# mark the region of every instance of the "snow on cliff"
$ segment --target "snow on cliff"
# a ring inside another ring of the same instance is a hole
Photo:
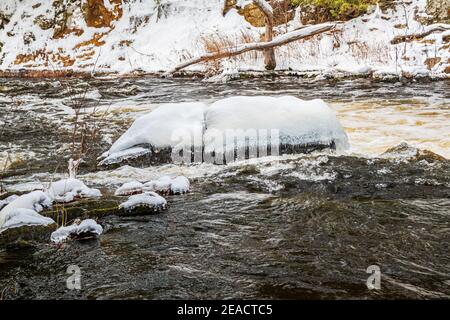
[[[258,41],[265,28],[252,27],[234,8],[223,16],[223,0],[167,0],[163,1],[119,0],[68,0],[54,1],[32,0],[1,0],[0,5],[0,70],[18,70],[22,68],[40,70],[57,70],[66,69],[89,72],[94,69],[98,71],[127,73],[139,70],[147,72],[165,71],[182,61],[205,52],[209,44],[220,43],[232,46],[247,41]],[[333,32],[315,36],[310,39],[295,42],[277,50],[278,69],[322,73],[365,74],[370,72],[381,77],[391,75],[447,77],[450,71],[448,43],[448,32],[437,31],[418,39],[391,45],[391,40],[398,36],[424,32],[433,28],[420,22],[425,16],[426,0],[414,0],[397,4],[395,9],[386,9],[384,13],[379,9],[344,24]],[[255,54],[247,54],[220,65],[223,70],[265,70],[260,52],[255,59]],[[278,27],[277,34],[300,27],[300,21],[296,16],[292,22]],[[96,6],[98,15],[86,10],[86,3]],[[194,65],[189,70],[204,70],[204,65]]]

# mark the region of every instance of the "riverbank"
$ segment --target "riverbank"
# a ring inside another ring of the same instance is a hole
[[[35,76],[81,75],[90,73],[115,75],[156,74],[169,70],[179,63],[208,52],[220,51],[244,43],[259,42],[265,27],[256,27],[250,23],[233,7],[224,15],[222,0],[201,0],[189,1],[171,0],[159,7],[156,2],[144,5],[138,1],[122,2],[116,1],[108,6],[96,3],[102,9],[86,15],[80,2],[75,1],[69,5],[45,3],[38,2],[32,11],[26,3],[1,2],[0,7],[3,27],[0,31],[0,69],[6,75],[13,74]],[[370,9],[368,13],[352,20],[340,23],[332,30],[276,49],[277,71],[303,75],[311,74],[334,77],[341,75],[408,78],[448,78],[450,73],[449,32],[450,25],[445,23],[429,22],[426,0],[417,0],[389,6],[383,9],[376,7]],[[191,66],[187,70],[188,74],[206,74],[208,78],[219,80],[238,77],[240,73],[252,73],[264,71],[262,52],[254,51],[229,59]],[[275,27],[275,36],[303,27],[298,9],[290,20]]]

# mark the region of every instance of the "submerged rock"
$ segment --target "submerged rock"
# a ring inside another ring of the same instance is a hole
[[[22,226],[15,228],[6,229],[0,233],[0,246],[10,245],[13,243],[36,241],[37,242],[47,242],[51,234],[57,227],[56,222],[48,225]]]
[[[406,159],[418,161],[425,160],[430,162],[439,161],[445,161],[446,158],[435,153],[431,151],[417,148],[410,145],[404,142],[396,146],[390,148],[380,155],[382,156],[380,157],[389,158],[402,159]]]

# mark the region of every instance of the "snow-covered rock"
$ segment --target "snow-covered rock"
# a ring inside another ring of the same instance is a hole
[[[60,227],[55,231],[51,234],[51,241],[55,243],[60,243],[65,241],[70,238],[87,237],[94,236],[98,236],[102,234],[103,230],[102,226],[98,224],[95,220],[91,219],[87,219],[80,222],[81,223],[76,223],[76,222],[69,226]]]
[[[3,228],[6,221],[11,214],[17,217],[17,212],[13,212],[19,209],[28,209],[36,212],[40,212],[47,207],[51,207],[52,201],[50,197],[45,193],[41,191],[34,191],[27,194],[21,196],[17,198],[4,207],[0,212],[0,229]],[[25,213],[29,213],[29,211]]]
[[[128,200],[120,205],[119,208],[124,210],[127,212],[132,211],[138,208],[147,208],[153,211],[160,211],[166,209],[167,201],[161,196],[154,192],[146,192],[146,193],[135,195],[130,196]]]
[[[31,209],[23,208],[15,208],[8,213],[5,217],[4,223],[0,227],[0,232],[1,232],[7,229],[17,228],[25,226],[30,226],[28,227],[37,226],[46,226],[56,223],[53,219],[43,216]]]
[[[70,202],[77,198],[97,198],[102,196],[100,191],[96,189],[89,188],[81,181],[72,177],[67,179],[63,179],[52,183],[48,191],[49,196],[56,202]]]
[[[115,195],[119,196],[123,196],[130,195],[143,192],[144,186],[141,182],[136,181],[132,181],[124,184],[115,191]]]
[[[162,194],[169,194],[171,189],[172,178],[168,176],[163,176],[156,180],[152,180],[144,184],[144,187],[146,191],[156,192]]]
[[[214,103],[206,110],[205,119],[207,128],[204,135],[205,147],[205,152],[212,152],[221,153],[238,148],[243,148],[247,144],[262,147],[268,145],[279,144],[282,149],[282,145],[302,146],[317,145],[330,146],[334,144],[337,149],[345,149],[349,146],[347,136],[333,111],[324,101],[319,99],[311,100],[302,100],[292,96],[275,97],[261,96],[249,97],[239,96],[220,100]],[[278,132],[278,140],[268,136],[274,132]],[[228,138],[229,130],[233,131],[229,140]],[[240,135],[238,130],[248,131]],[[216,137],[224,137],[225,143]]]
[[[162,194],[183,194],[188,192],[190,187],[189,181],[186,177],[182,176],[178,176],[174,178],[168,176],[164,176],[158,179],[150,181],[144,184],[144,191],[151,191],[156,192]]]
[[[186,103],[163,105],[148,114],[137,119],[129,129],[116,141],[105,155],[109,162],[101,161],[100,165],[110,163],[118,152],[117,162],[122,160],[128,149],[130,157],[135,153],[136,148],[147,148],[160,162],[198,162],[202,161],[209,162],[211,154],[218,154],[246,146],[246,141],[259,147],[269,149],[269,144],[273,156],[276,149],[283,153],[295,153],[308,152],[329,147],[343,150],[349,146],[347,136],[331,108],[322,100],[302,100],[291,96],[277,97],[264,96],[250,97],[238,96],[217,101],[208,107],[201,103]],[[160,152],[166,148],[168,158],[161,157]],[[260,157],[268,153],[258,153]],[[193,156],[189,153],[194,150]],[[179,151],[183,151],[181,157]]]
[[[174,194],[183,194],[188,192],[190,188],[190,183],[188,179],[186,177],[182,176],[177,176],[176,178],[172,179],[171,186],[171,193]]]
[[[0,200],[0,210],[7,205],[18,198],[18,196],[16,195],[12,195],[2,200]]]

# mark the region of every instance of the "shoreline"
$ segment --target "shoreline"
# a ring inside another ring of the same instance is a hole
[[[168,77],[164,76],[164,71],[154,72],[146,72],[136,71],[129,73],[106,72],[106,71],[91,72],[72,70],[36,70],[24,69],[22,70],[0,70],[0,78],[48,79],[71,78],[99,78],[103,77],[118,78],[138,78],[153,77],[170,79],[171,78],[185,78],[206,80],[212,82],[224,82],[236,80],[271,78],[286,78],[290,77],[294,79],[301,78],[319,80],[335,80],[368,79],[374,81],[386,82],[407,80],[408,81],[441,81],[450,80],[450,74],[444,74],[436,76],[425,75],[393,74],[388,74],[381,76],[372,72],[361,74],[357,74],[345,72],[336,72],[324,73],[316,70],[306,71],[285,70],[267,71],[252,70],[244,71],[239,71],[234,74],[224,76],[215,80],[210,80],[218,76],[208,77],[207,72],[195,71],[183,71],[177,72]]]

